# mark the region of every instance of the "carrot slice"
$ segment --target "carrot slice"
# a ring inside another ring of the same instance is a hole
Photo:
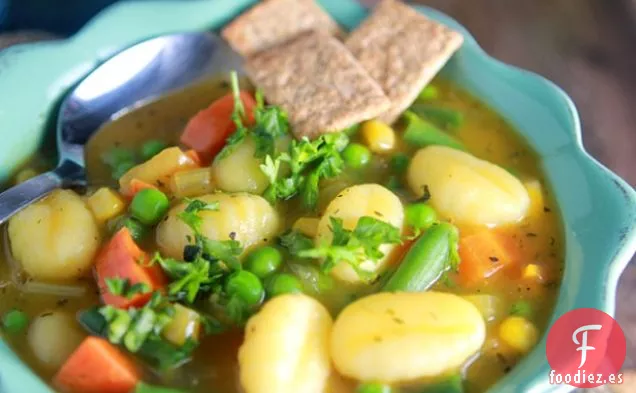
[[[494,275],[504,268],[518,262],[518,258],[515,254],[511,238],[501,233],[490,230],[487,230],[464,237],[460,237],[459,248],[460,259],[459,272],[460,280],[467,285],[476,284]]]
[[[92,336],[86,338],[67,360],[55,376],[53,381],[55,386],[67,393],[131,393],[140,379],[140,373],[135,364],[114,346],[104,339]]]
[[[156,265],[152,266],[143,266],[149,259],[148,255],[136,245],[128,229],[124,227],[118,231],[104,248],[100,252],[96,260],[95,269],[98,285],[103,303],[120,308],[127,308],[132,306],[141,307],[151,298],[151,293],[137,294],[129,298],[115,295],[109,292],[106,283],[107,278],[112,278],[128,279],[130,284],[145,283],[153,291],[162,289],[166,284],[166,279],[160,267]]]
[[[207,165],[223,147],[228,136],[230,136],[236,129],[231,117],[234,109],[234,99],[232,93],[228,94],[214,101],[209,107],[199,112],[193,117],[189,121],[180,139],[183,144],[196,151],[200,156],[203,164]],[[240,97],[244,107],[247,118],[245,122],[247,126],[253,124],[254,119],[253,114],[256,104],[254,99],[250,93],[242,91]]]

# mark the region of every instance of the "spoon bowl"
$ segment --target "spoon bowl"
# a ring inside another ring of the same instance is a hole
[[[216,34],[209,32],[198,32],[161,36],[141,42],[120,52],[100,65],[70,91],[62,102],[58,115],[56,137],[59,160],[57,167],[51,171],[39,175],[0,194],[0,224],[27,206],[39,200],[54,190],[60,188],[86,186],[84,146],[103,124],[125,112],[167,93],[178,90],[212,75],[242,69],[242,59]]]

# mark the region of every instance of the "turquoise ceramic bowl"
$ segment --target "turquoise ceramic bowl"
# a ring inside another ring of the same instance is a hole
[[[487,55],[463,27],[447,16],[434,10],[422,7],[422,12],[462,32],[466,38],[464,46],[444,70],[445,74],[505,116],[539,153],[551,187],[555,195],[563,218],[566,237],[566,270],[554,318],[574,308],[592,307],[614,314],[617,280],[636,249],[636,194],[632,188],[586,153],[582,144],[579,118],[572,102],[562,90],[540,76],[503,64]],[[198,0],[189,2],[176,1],[124,2],[105,10],[74,37],[66,41],[18,46],[0,53],[0,170],[0,181],[31,156],[41,144],[55,104],[67,88],[79,80],[102,60],[131,44],[156,35],[220,27],[255,0]],[[545,359],[545,339],[508,375],[492,388],[492,392],[545,392],[572,390],[566,386],[553,386],[548,383],[549,365]],[[52,391],[21,362],[4,344],[0,341],[0,393],[44,393]],[[322,5],[345,27],[354,28],[368,12],[352,0],[321,0]]]

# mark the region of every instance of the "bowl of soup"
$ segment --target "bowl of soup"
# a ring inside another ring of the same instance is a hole
[[[434,10],[386,0],[372,12],[351,1],[270,1],[257,6],[249,1],[130,2],[107,9],[69,41],[16,47],[0,54],[0,89],[17,93],[0,97],[0,132],[0,174],[8,187],[47,169],[47,124],[53,124],[55,103],[101,59],[142,39],[174,31],[218,30],[245,59],[246,74],[219,75],[150,101],[107,122],[86,146],[87,189],[57,190],[14,216],[0,231],[0,392],[61,392],[376,393],[555,391],[570,387],[550,385],[545,349],[547,332],[558,317],[575,308],[595,308],[613,315],[617,280],[636,248],[636,197],[633,189],[584,152],[576,109],[565,93],[544,78],[491,59],[459,23]],[[303,22],[276,29],[270,22],[278,6]],[[423,45],[417,53],[403,49]]]

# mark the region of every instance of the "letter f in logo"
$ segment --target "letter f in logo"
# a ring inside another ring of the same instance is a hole
[[[581,346],[576,348],[577,351],[581,351],[581,361],[579,367],[579,369],[585,364],[586,360],[586,355],[588,350],[594,350],[597,348],[587,345],[588,330],[601,330],[602,325],[596,325],[588,325],[582,326],[575,330],[572,336],[572,339],[574,343]],[[582,338],[581,342],[577,339],[577,335],[582,332]]]

